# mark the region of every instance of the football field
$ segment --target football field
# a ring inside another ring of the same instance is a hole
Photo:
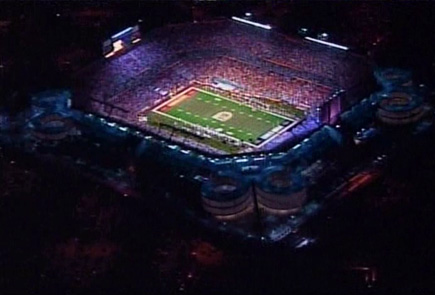
[[[155,121],[176,127],[185,126],[187,125],[193,128],[196,126],[213,131],[227,137],[255,145],[260,144],[281,131],[293,121],[288,118],[252,107],[208,91],[196,88],[191,88],[152,110],[150,117]]]

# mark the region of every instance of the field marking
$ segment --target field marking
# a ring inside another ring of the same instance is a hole
[[[187,88],[181,92],[177,94],[172,98],[158,105],[151,110],[151,111],[155,111],[163,107],[176,100],[190,91],[195,90],[195,88],[193,87],[189,87]]]
[[[300,120],[293,120],[292,123],[287,126],[286,126],[280,130],[272,136],[260,143],[257,147],[260,148],[273,140],[283,133],[291,129],[292,127],[300,122]]]
[[[236,100],[232,100],[223,96],[220,95],[220,94],[209,92],[209,91],[194,87],[192,88],[196,90],[196,91],[206,93],[209,95],[214,96],[216,96],[222,99],[232,102],[236,104],[250,108],[253,108],[249,105],[244,103],[242,103]],[[292,118],[286,117],[280,114],[274,113],[273,113],[269,111],[261,109],[257,109],[261,112],[266,113],[270,115],[284,119],[288,121],[294,121]]]
[[[178,104],[184,100],[190,97],[186,95],[184,95],[182,96],[176,100],[168,104],[167,106],[172,107]]]
[[[151,110],[150,111],[181,122],[194,127],[198,127],[206,129],[206,127],[186,121],[165,113],[158,111],[172,101],[176,100],[181,96],[190,91],[194,90],[205,93],[211,96],[218,97],[222,99],[242,106],[249,107],[251,106],[240,102],[236,100],[232,100],[224,97],[219,94],[210,92],[202,89],[192,86],[187,88],[175,96],[171,99],[158,105]],[[239,141],[249,146],[256,148],[260,148],[291,128],[301,120],[295,120],[291,118],[286,117],[279,114],[269,112],[269,111],[258,109],[261,112],[269,114],[276,117],[281,118],[287,121],[293,122],[279,131],[257,145],[255,145],[247,141],[235,138],[222,133],[220,133],[222,136],[231,138],[232,140]],[[206,121],[209,120],[206,118],[202,118]],[[192,99],[192,96],[188,97]],[[269,129],[266,133],[270,131]],[[258,136],[261,137],[262,135]]]
[[[186,121],[182,119],[178,118],[166,113],[161,112],[157,110],[153,110],[154,113],[170,118],[183,123],[192,127],[197,128],[199,127],[205,130],[208,129],[210,129],[222,136],[225,137],[227,137],[237,142],[241,142],[244,144],[249,145],[252,147],[258,148],[256,147],[259,147],[255,145],[241,139],[228,135],[227,135],[224,133],[218,132],[217,129],[212,128],[204,127],[200,125]]]

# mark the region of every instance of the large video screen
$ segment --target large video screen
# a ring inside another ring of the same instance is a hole
[[[114,55],[118,52],[128,49],[132,46],[137,43],[141,40],[141,36],[138,24],[137,26],[129,27],[113,35],[108,39],[103,42],[102,47],[103,55],[108,58]]]

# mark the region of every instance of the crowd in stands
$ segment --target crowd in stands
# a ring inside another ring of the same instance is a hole
[[[310,73],[331,80],[337,81],[341,87],[355,82],[358,78],[360,74],[354,71],[355,67],[362,67],[365,61],[346,52],[316,44],[294,40],[289,37],[272,32],[254,28],[234,22],[224,22],[212,25],[204,24],[182,25],[163,28],[161,35],[166,37],[166,45],[173,47],[175,51],[185,51],[194,48],[216,48],[225,47],[234,50],[239,50],[252,55],[296,70]]]
[[[222,22],[173,25],[154,30],[145,36],[141,44],[124,54],[111,59],[99,61],[78,73],[78,78],[84,83],[80,85],[91,98],[91,109],[100,112],[135,122],[138,111],[152,107],[167,97],[169,92],[187,85],[193,81],[208,82],[214,78],[224,79],[241,86],[239,90],[255,95],[284,100],[304,110],[319,105],[336,89],[349,87],[356,83],[367,65],[363,59],[343,51],[292,39],[274,32],[266,31],[230,21],[223,20]]]
[[[265,71],[259,68],[232,58],[225,57],[209,59],[203,62],[194,63],[199,73],[206,77],[218,77],[235,83],[243,87],[242,92],[258,97],[262,97],[287,101],[288,103],[301,107],[308,108],[313,105],[318,105],[330,95],[332,89],[326,86],[316,84],[311,81],[306,80],[295,77],[286,77],[270,71]],[[196,79],[202,82],[210,82],[208,81],[201,81],[201,79]]]

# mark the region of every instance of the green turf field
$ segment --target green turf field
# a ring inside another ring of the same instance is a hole
[[[162,120],[162,123],[169,124],[177,126],[187,122],[191,124],[212,129],[217,132],[245,142],[254,142],[260,137],[285,121],[291,121],[283,117],[248,106],[212,93],[201,90],[194,90],[188,92],[184,99],[172,105],[168,104],[154,110],[151,115],[154,121]]]

